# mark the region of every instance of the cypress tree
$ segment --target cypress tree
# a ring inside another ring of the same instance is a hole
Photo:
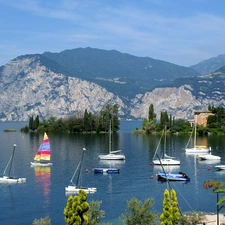
[[[80,190],[78,196],[69,196],[68,198],[66,207],[64,209],[64,218],[67,225],[84,225],[88,223],[88,218],[86,214],[85,214],[88,210],[89,209],[89,205],[87,201],[87,194],[85,191],[81,190]]]

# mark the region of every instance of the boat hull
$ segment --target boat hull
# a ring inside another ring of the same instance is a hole
[[[97,190],[97,188],[92,188],[94,187],[90,188],[79,188],[75,186],[70,185],[66,187],[65,190],[68,194],[68,192],[71,193],[79,193],[80,190],[82,190],[86,192],[87,193],[95,193]]]
[[[100,155],[97,157],[101,160],[125,160],[125,156],[123,155],[112,154],[109,154],[105,155]]]
[[[208,153],[210,150],[210,148],[186,148],[185,151],[186,149],[186,153]]]
[[[93,168],[94,173],[98,173],[102,174],[105,173],[112,174],[116,174],[120,173],[120,169],[116,168]]]
[[[156,165],[180,165],[180,160],[176,160],[168,158],[168,159],[153,160],[153,164]]]
[[[0,178],[0,183],[19,183],[26,182],[26,178],[17,178],[5,176],[1,177]]]
[[[199,160],[221,160],[221,157],[219,156],[217,156],[209,154],[205,154],[201,155],[200,154],[195,157]]]
[[[172,181],[190,181],[190,179],[185,173],[179,172],[170,173],[158,172],[160,173],[156,174],[158,180],[162,180],[165,181],[167,180]]]
[[[225,165],[217,165],[214,167],[218,170],[225,170]]]
[[[50,166],[53,164],[51,163],[46,163],[34,162],[30,162],[32,167],[36,167],[34,166],[41,167],[45,167]]]

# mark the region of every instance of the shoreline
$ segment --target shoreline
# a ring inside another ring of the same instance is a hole
[[[206,225],[217,225],[217,214],[213,214],[215,213],[211,214],[205,214],[206,219],[205,224]],[[219,224],[224,223],[225,223],[225,218],[224,214],[221,214],[220,212],[219,217]]]

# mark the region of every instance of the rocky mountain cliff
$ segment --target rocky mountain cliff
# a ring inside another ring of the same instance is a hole
[[[145,92],[136,90],[132,95],[125,95],[130,82],[118,82],[118,79],[110,79],[107,76],[108,84],[120,85],[120,92],[110,91],[106,86],[97,84],[94,80],[86,79],[80,77],[72,76],[70,71],[51,58],[43,55],[26,55],[14,59],[4,66],[0,67],[0,89],[1,93],[0,102],[0,121],[28,121],[29,117],[39,115],[41,119],[52,116],[61,117],[67,117],[79,113],[83,113],[85,109],[93,113],[99,112],[105,104],[111,103],[118,104],[120,111],[119,113],[121,118],[125,118],[140,119],[148,116],[148,109],[150,104],[154,105],[155,111],[159,117],[161,111],[166,110],[168,113],[177,118],[182,118],[193,119],[193,110],[206,110],[209,104],[214,104],[214,106],[225,106],[224,81],[223,72],[218,72],[207,77],[202,77],[195,80],[191,77],[181,75],[178,82],[168,83],[168,86],[155,88]],[[208,84],[210,80],[215,79],[216,76],[220,79],[217,87],[216,80],[213,80],[214,86],[213,92],[206,90],[207,85],[202,86],[201,84]],[[147,85],[150,80],[146,80]]]

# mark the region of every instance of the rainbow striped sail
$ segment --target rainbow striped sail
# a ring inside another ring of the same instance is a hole
[[[39,148],[34,158],[35,161],[41,162],[50,161],[51,154],[50,147],[50,142],[48,137],[46,133],[44,133],[44,137],[42,143]]]

